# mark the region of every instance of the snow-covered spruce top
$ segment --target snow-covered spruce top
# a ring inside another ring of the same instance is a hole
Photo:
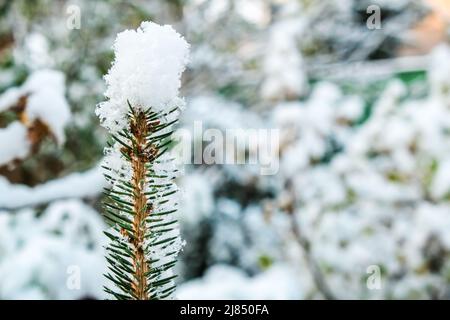
[[[113,47],[115,54],[115,59],[111,68],[105,77],[107,88],[105,95],[108,100],[101,103],[97,106],[96,113],[101,120],[103,126],[113,132],[117,132],[127,126],[126,115],[128,108],[127,99],[133,108],[141,108],[146,109],[151,108],[157,112],[181,103],[178,94],[181,83],[180,78],[188,61],[189,43],[169,25],[161,26],[152,22],[143,22],[137,30],[126,30],[118,34]]]

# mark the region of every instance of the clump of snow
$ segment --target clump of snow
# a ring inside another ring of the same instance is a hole
[[[305,94],[308,88],[307,80],[304,69],[305,69],[302,56],[297,47],[296,40],[298,35],[303,31],[304,25],[302,20],[293,18],[279,22],[273,25],[270,30],[270,38],[268,43],[267,52],[264,63],[264,70],[266,77],[262,85],[261,94],[264,99],[274,100],[286,98],[294,98]]]
[[[450,72],[450,63],[449,59],[450,55],[450,46],[442,44],[434,49],[431,54],[428,77],[431,85],[431,89],[433,94],[441,97],[448,97],[450,89],[450,81],[448,75],[449,70]]]
[[[239,15],[245,20],[249,22],[257,25],[261,27],[265,27],[270,20],[270,10],[269,5],[266,1],[260,0],[238,0],[234,8]]]
[[[439,164],[436,172],[433,178],[430,188],[431,195],[436,199],[440,199],[450,194],[450,159],[443,159],[443,161]]]
[[[0,165],[3,165],[15,159],[21,159],[25,158],[28,154],[30,149],[30,143],[28,139],[27,133],[27,129],[21,122],[15,121],[5,128],[0,130]]]
[[[274,126],[280,129],[280,149],[284,152],[281,161],[281,171],[288,177],[298,170],[307,169],[314,162],[320,161],[330,150],[334,143],[338,145],[347,140],[353,130],[351,126],[362,114],[364,105],[362,100],[352,96],[344,96],[339,88],[335,84],[327,82],[318,82],[313,89],[310,98],[304,102],[287,102],[277,105],[272,114],[272,121]]]
[[[178,93],[181,83],[181,75],[188,61],[188,55],[189,45],[170,25],[161,26],[152,22],[143,22],[137,30],[127,30],[118,34],[114,44],[115,59],[111,68],[105,78],[107,85],[105,95],[108,100],[98,105],[96,112],[105,127],[115,132],[127,126],[125,117],[128,110],[128,100],[133,108],[152,109],[160,111],[172,106],[177,99]]]
[[[28,99],[26,112],[30,121],[39,119],[47,125],[55,136],[60,145],[65,141],[64,129],[71,117],[70,108],[65,98],[64,93],[65,89],[64,82],[64,75],[59,72],[48,70],[37,72],[30,77],[24,85],[29,95]]]
[[[12,106],[18,102],[20,98],[23,94],[23,91],[19,88],[10,88],[1,95],[0,96],[0,112],[2,112],[7,110]]]
[[[54,65],[54,57],[49,53],[50,49],[49,40],[42,34],[37,32],[33,32],[26,35],[22,43],[15,48],[14,52],[14,56],[18,63],[23,63],[29,68],[33,70],[44,68]]]

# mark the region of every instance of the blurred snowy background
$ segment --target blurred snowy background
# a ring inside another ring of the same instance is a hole
[[[450,45],[450,3],[445,0],[210,0],[94,1],[4,0],[0,2],[0,299],[64,299],[103,298],[104,267],[101,203],[104,181],[97,166],[108,137],[94,113],[95,105],[103,100],[104,84],[102,78],[111,64],[114,35],[127,28],[136,28],[143,19],[173,25],[191,44],[191,62],[183,80],[182,91],[188,102],[181,126],[191,129],[193,121],[202,121],[205,128],[280,128],[280,169],[276,175],[264,176],[249,165],[190,165],[180,183],[184,192],[180,221],[186,244],[178,265],[178,298],[195,299],[319,299],[328,298],[385,299],[450,299]],[[382,10],[379,28],[368,23],[370,4]]]

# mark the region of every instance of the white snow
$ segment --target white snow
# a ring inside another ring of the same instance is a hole
[[[26,120],[25,126],[30,124],[37,118],[47,125],[59,144],[63,144],[65,140],[64,129],[70,120],[71,116],[70,108],[65,97],[65,76],[61,72],[48,69],[36,70],[31,74],[22,86],[15,88],[10,88],[0,96],[0,111],[4,111],[13,106],[18,102],[21,97],[27,97],[25,110]]]
[[[204,277],[181,283],[177,297],[193,299],[269,299],[324,298],[314,282],[302,248],[292,231],[294,220],[309,243],[310,254],[322,271],[322,277],[338,298],[448,298],[450,235],[450,47],[442,44],[430,56],[365,63],[364,56],[374,53],[365,28],[354,28],[354,4],[359,6],[362,1],[210,0],[184,1],[182,21],[176,22],[193,42],[195,57],[187,83],[188,107],[181,121],[186,128],[199,119],[207,129],[276,127],[280,129],[281,174],[263,178],[248,166],[198,166],[186,169],[188,175],[180,180],[184,195],[179,218],[189,243],[185,269],[180,272],[188,277],[205,271]],[[70,175],[33,187],[12,184],[0,177],[0,209],[8,210],[0,215],[0,298],[44,299],[75,298],[88,294],[101,298],[103,252],[99,250],[100,236],[104,226],[87,217],[100,215],[75,198],[97,198],[104,184],[99,168],[83,173]],[[118,36],[115,46],[116,61],[106,78],[108,87],[105,101],[96,109],[105,127],[114,132],[127,126],[124,116],[129,99],[135,108],[162,110],[185,104],[178,94],[187,45],[171,27],[146,23],[139,29],[126,31]],[[61,27],[60,19],[53,19],[30,33],[15,27],[15,65],[4,69],[0,75],[2,87],[17,80],[16,65],[24,65],[32,71],[52,64],[72,67],[74,60],[86,62],[70,83],[69,97],[87,110],[77,113],[72,123],[87,128],[92,125],[88,112],[94,96],[103,90],[96,58],[99,51],[102,56],[111,42],[108,36],[96,40],[92,59],[84,59],[77,45],[63,48],[58,45],[71,31]],[[0,130],[0,165],[28,155],[27,126],[35,119],[45,121],[59,142],[63,141],[68,108],[64,100],[64,79],[41,71],[30,76],[27,82],[0,95],[0,112],[7,110],[23,96],[28,96],[24,119]],[[119,156],[117,145],[108,150],[103,163],[112,169],[111,175],[130,179],[131,167]],[[430,60],[425,82],[419,77],[407,85],[392,75],[393,70],[415,69]],[[411,0],[394,1],[378,0],[376,4],[409,18]],[[81,266],[82,287],[80,291],[67,289],[69,265]],[[367,290],[367,266],[381,267],[381,290]],[[381,94],[375,93],[379,88],[364,84],[387,73],[389,78]],[[103,5],[97,22],[117,21],[118,15]],[[403,21],[393,19],[382,27],[401,37]],[[170,163],[155,163],[157,171],[174,176]],[[159,3],[142,5],[157,15],[166,11]],[[174,197],[156,210],[165,210],[181,200]],[[342,77],[355,80],[352,86],[339,87]],[[177,240],[169,249],[179,250],[183,242]],[[368,88],[369,98],[358,89],[360,85]],[[16,209],[36,205],[36,211]],[[151,254],[160,257],[165,253],[157,250]],[[166,190],[177,190],[172,183]],[[322,80],[336,80],[336,85]]]
[[[273,25],[270,29],[270,37],[267,46],[267,52],[264,63],[264,70],[266,77],[262,85],[261,94],[264,99],[275,100],[286,98],[294,98],[305,94],[308,88],[303,59],[301,54],[297,48],[296,41],[297,37],[303,31],[304,25],[301,19],[292,18],[284,20]]]
[[[115,59],[111,68],[105,77],[107,88],[105,95],[108,100],[99,104],[96,111],[104,126],[112,131],[117,131],[127,126],[126,121],[126,114],[128,110],[127,100],[135,108],[147,109],[151,108],[158,111],[173,107],[174,102],[177,98],[181,82],[180,78],[188,60],[189,45],[170,25],[161,26],[152,22],[143,22],[137,30],[127,30],[118,34],[114,44]]]
[[[203,278],[192,280],[179,285],[177,292],[178,299],[197,300],[208,300],[223,299],[227,300],[258,299],[274,300],[293,299],[299,299],[303,298],[300,288],[300,284],[290,275],[295,271],[284,265],[275,265],[268,270],[253,277],[247,276],[241,269],[226,265],[216,265],[209,268],[207,272]]]
[[[89,198],[94,197],[101,193],[106,184],[99,167],[97,167],[82,173],[73,173],[61,178],[49,181],[33,187],[17,184],[11,184],[5,177],[0,177],[0,209],[10,209],[36,205],[51,202],[59,199],[76,198]]]
[[[33,32],[26,35],[25,40],[24,38],[23,43],[17,44],[17,45],[14,51],[14,57],[17,61],[19,63],[25,64],[29,69],[34,70],[50,67],[54,65],[54,57],[50,53],[50,48],[49,39],[41,33],[37,32]]]
[[[196,226],[203,219],[204,219],[211,215],[214,207],[213,192],[213,187],[208,178],[200,174],[192,174],[182,178],[180,183],[180,187],[183,193],[183,196],[180,209],[180,222]]]
[[[13,160],[18,159],[23,159],[28,155],[30,147],[30,143],[27,136],[27,129],[21,122],[15,121],[7,127],[0,130],[0,165],[6,164]]]

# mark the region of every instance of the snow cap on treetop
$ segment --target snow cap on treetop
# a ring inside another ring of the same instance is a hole
[[[104,126],[114,132],[127,126],[126,115],[128,108],[127,99],[133,108],[141,108],[146,109],[151,108],[157,112],[180,104],[178,93],[181,83],[181,75],[188,61],[189,45],[182,36],[175,31],[170,25],[161,26],[152,22],[143,22],[137,30],[126,30],[118,34],[113,47],[115,55],[115,59],[108,73],[105,77],[107,88],[105,95],[108,100],[99,104],[96,111]]]

